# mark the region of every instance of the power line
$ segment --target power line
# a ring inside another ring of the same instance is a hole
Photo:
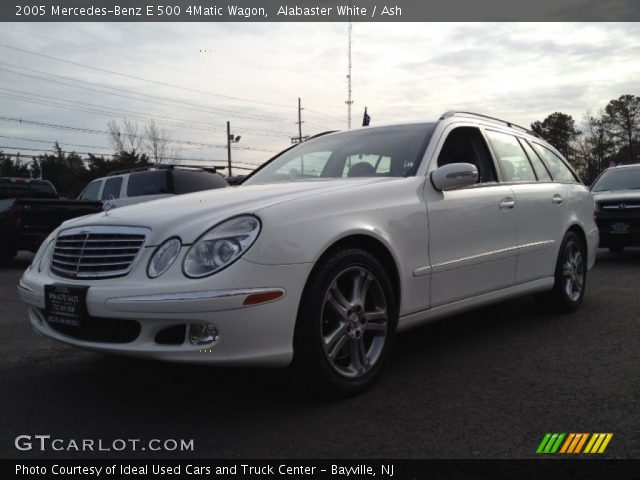
[[[142,120],[159,119],[158,123],[165,125],[188,129],[204,131],[210,131],[215,130],[215,127],[222,127],[222,124],[214,124],[194,123],[168,116],[151,114],[144,114],[134,111],[125,109],[105,107],[98,105],[59,98],[49,97],[12,89],[8,89],[0,87],[0,90],[17,93],[6,93],[0,92],[0,96],[7,98],[35,104],[112,117],[116,116],[129,117]],[[280,138],[290,138],[283,132],[276,134],[264,130],[248,128],[243,128],[241,130],[257,136]],[[75,104],[81,107],[73,106]]]
[[[50,128],[73,131],[92,134],[97,134],[110,135],[110,132],[106,131],[72,126],[33,121],[20,118],[0,116],[0,120],[5,121],[35,125]],[[226,146],[186,140],[177,140],[169,139],[166,143],[193,145],[198,146],[202,146],[211,148],[226,149]],[[242,150],[263,152],[272,153],[277,153],[277,151],[244,146],[235,148]],[[129,135],[134,138],[142,139],[145,137],[141,135]]]
[[[5,154],[2,149],[18,150],[18,154],[22,150],[40,152],[59,152],[55,149],[40,149],[28,147],[2,146],[0,144],[0,153],[7,155],[16,155],[16,153],[11,153]],[[172,160],[181,161],[210,162],[226,162],[223,160],[212,160],[200,158],[172,157]],[[250,165],[255,168],[261,165],[254,163],[237,161],[239,162],[234,162],[234,169],[237,168],[246,170],[250,170],[252,169],[235,165],[235,164],[246,165]],[[64,153],[71,153],[97,156],[96,155],[97,152],[87,152],[69,151],[60,149]],[[114,157],[118,154],[113,154],[99,153],[98,155],[102,157]],[[218,166],[221,168],[226,168],[226,166]]]
[[[219,94],[174,84],[123,73],[103,68],[72,61],[37,52],[32,51],[9,45],[4,43],[0,43],[1,47],[60,62],[100,72],[146,82],[162,86],[174,88],[203,95],[207,95],[231,100],[251,103],[268,106],[285,107],[290,109],[289,105],[278,104],[249,99],[245,98]]]
[[[222,114],[228,116],[265,121],[279,121],[288,124],[288,120],[281,117],[235,113],[235,111],[213,107],[204,107],[200,104],[196,104],[163,96],[137,92],[130,90],[111,86],[94,82],[90,82],[69,77],[11,64],[4,62],[0,62],[0,64],[19,69],[42,74],[53,77],[61,78],[68,81],[98,86],[105,89],[128,93],[127,95],[72,84],[62,81],[21,72],[17,72],[9,69],[0,67],[0,70],[19,75],[40,80],[72,87],[103,94],[150,103],[158,104],[166,106],[182,108],[187,110],[213,114]],[[135,96],[150,98],[155,100],[147,100]],[[159,102],[157,100],[164,100],[164,102],[171,102],[170,104]]]
[[[181,67],[176,67],[158,62],[153,62],[149,60],[120,53],[116,53],[65,40],[33,32],[28,33],[6,27],[4,31],[9,31],[27,36],[34,36],[61,43],[63,43],[90,50],[94,53],[97,52],[120,59],[124,58],[138,63],[144,63],[176,71],[180,73],[187,74],[207,79],[231,84],[235,86],[239,85],[262,91],[269,93],[273,93],[288,97],[292,94],[289,92],[278,91],[233,80],[233,81],[218,77],[215,77],[198,72],[187,70]],[[339,119],[340,117],[313,110],[309,110],[318,114]],[[312,103],[325,104],[325,102],[311,98]],[[282,108],[289,108],[289,105],[282,105]]]

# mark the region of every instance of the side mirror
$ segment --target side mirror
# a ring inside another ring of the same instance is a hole
[[[439,191],[444,191],[469,186],[477,183],[479,177],[477,167],[469,163],[451,163],[438,168],[431,173],[431,181],[435,189]]]

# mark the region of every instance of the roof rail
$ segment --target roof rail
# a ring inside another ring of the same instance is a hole
[[[482,114],[472,112],[462,111],[457,111],[453,110],[445,112],[441,115],[440,120],[443,120],[450,117],[455,116],[466,116],[479,117],[483,119],[486,119],[506,125],[511,128],[519,129],[529,134],[538,138],[542,138],[538,134],[529,129],[508,121]]]
[[[158,170],[172,170],[177,168],[180,169],[193,169],[205,171],[212,173],[218,173],[216,167],[214,166],[209,167],[205,166],[177,165],[172,165],[160,164],[158,165],[151,165],[143,167],[134,168],[130,169],[119,170],[107,173],[106,177],[107,176],[112,176],[130,173]]]

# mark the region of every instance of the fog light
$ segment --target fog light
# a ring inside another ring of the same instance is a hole
[[[214,342],[218,337],[218,332],[214,324],[208,323],[191,323],[189,326],[189,336],[191,344],[195,345],[199,345],[208,344]]]

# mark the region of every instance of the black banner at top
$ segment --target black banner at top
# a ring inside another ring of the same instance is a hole
[[[415,22],[473,21],[640,21],[640,10],[637,0],[359,0],[116,0],[16,0],[0,2],[0,21],[7,22],[222,22]]]

